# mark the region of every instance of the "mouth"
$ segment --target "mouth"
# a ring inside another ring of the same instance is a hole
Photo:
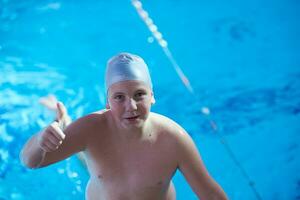
[[[138,116],[133,116],[129,117],[125,117],[126,120],[130,121],[134,121],[138,119],[140,117]]]

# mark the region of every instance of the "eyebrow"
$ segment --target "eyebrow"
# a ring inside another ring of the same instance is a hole
[[[134,93],[141,92],[147,92],[147,90],[143,88],[140,88],[136,90],[135,89]],[[112,96],[119,95],[121,94],[122,95],[126,94],[123,92],[118,92],[120,91],[113,93]]]
[[[145,89],[138,89],[134,92],[136,93],[137,92],[147,92],[147,90]]]
[[[111,95],[113,96],[122,94],[123,95],[126,93],[120,92],[116,92]]]

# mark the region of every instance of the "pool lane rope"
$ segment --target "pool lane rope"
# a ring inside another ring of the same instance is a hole
[[[167,41],[163,38],[162,33],[158,31],[158,28],[150,17],[148,13],[142,6],[142,2],[138,0],[131,0],[131,2],[133,6],[136,10],[138,14],[143,21],[146,25],[154,38],[155,38],[159,45],[160,46],[171,63],[177,74],[181,80],[187,90],[192,94],[194,94],[194,91],[192,86],[189,80],[181,68],[176,61],[168,47],[168,45]],[[230,157],[238,168],[240,169],[243,176],[248,182],[248,184],[252,190],[257,200],[262,200],[261,196],[255,187],[255,183],[250,177],[235,155],[230,146],[226,140],[224,136],[223,138],[218,132],[218,128],[216,123],[212,120],[210,120],[210,125],[216,135],[218,136],[221,143],[225,148]],[[204,115],[208,116],[210,115],[210,111],[208,107],[204,107],[200,110]]]
[[[141,18],[147,26],[151,33],[158,43],[162,48],[165,54],[171,63],[177,74],[180,78],[185,87],[187,88],[189,92],[194,93],[194,91],[191,85],[189,80],[180,67],[177,63],[168,47],[168,43],[167,42],[163,37],[161,33],[159,32],[157,27],[153,22],[153,20],[149,17],[148,12],[143,9],[141,1],[137,0],[132,0],[132,4],[135,8],[137,12]]]

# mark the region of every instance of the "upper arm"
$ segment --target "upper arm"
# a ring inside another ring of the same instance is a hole
[[[83,151],[86,149],[88,138],[90,136],[93,129],[92,123],[90,121],[90,117],[86,116],[77,120],[72,123],[63,131],[65,135],[65,138],[62,143],[57,150],[56,150],[52,152],[47,152],[42,162],[39,167],[43,167],[48,165],[62,160],[78,152]]]
[[[190,136],[182,129],[179,134],[178,149],[178,166],[180,170],[192,188],[199,198],[204,199],[226,199],[226,195],[219,185],[215,182],[209,174],[202,160],[199,152],[197,149],[195,144]]]

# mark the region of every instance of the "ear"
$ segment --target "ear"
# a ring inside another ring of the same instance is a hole
[[[155,104],[155,100],[154,95],[155,94],[151,93],[151,105]]]
[[[106,97],[106,106],[105,104],[106,109],[110,109],[110,107],[108,99]]]

